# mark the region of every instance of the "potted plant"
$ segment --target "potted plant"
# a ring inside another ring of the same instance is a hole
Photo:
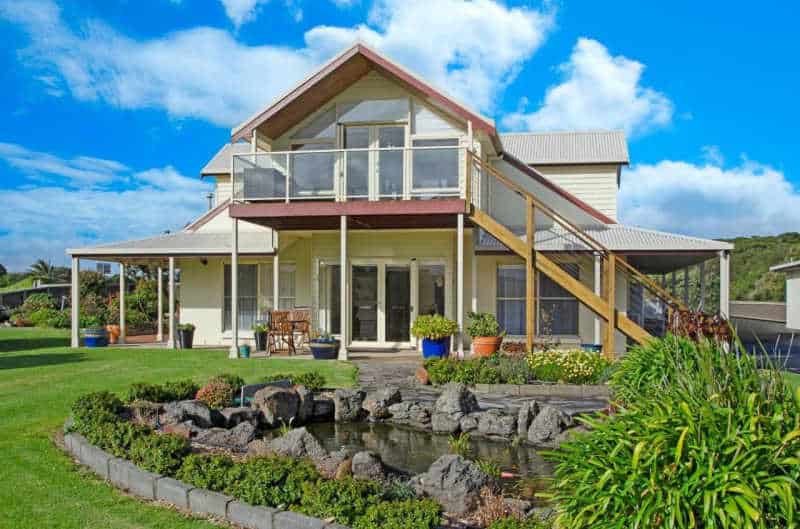
[[[84,344],[85,347],[104,347],[108,345],[108,333],[101,320],[98,316],[86,316],[81,322],[84,326],[83,332]]]
[[[340,347],[340,341],[328,333],[320,332],[315,332],[313,337],[309,342],[309,346],[314,359],[321,360],[326,360],[337,359]]]
[[[194,324],[190,323],[186,323],[178,325],[178,331],[179,345],[181,349],[191,349],[193,345],[193,338],[194,332],[196,328]]]
[[[269,326],[265,323],[255,323],[252,328],[254,334],[255,344],[256,351],[267,351],[267,338],[269,330]]]
[[[476,356],[490,356],[498,351],[503,340],[504,332],[501,333],[499,323],[493,314],[484,312],[469,312],[467,316],[471,320],[467,328],[467,332],[472,338],[472,354]]]
[[[109,344],[116,344],[121,334],[121,327],[117,324],[110,324],[105,327],[108,334]]]
[[[424,315],[418,316],[415,320],[411,330],[412,334],[417,338],[422,340],[422,353],[424,358],[439,357],[439,358],[449,356],[451,336],[458,330],[458,325],[456,321],[448,319],[440,315],[435,314],[433,315]]]

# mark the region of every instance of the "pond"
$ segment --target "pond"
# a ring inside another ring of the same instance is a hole
[[[431,464],[442,455],[449,453],[448,436],[421,431],[384,423],[342,423],[324,422],[307,425],[307,429],[330,451],[346,448],[353,450],[370,450],[380,455],[384,463],[397,470],[410,474],[418,474],[427,471]],[[507,493],[531,499],[533,494],[532,487],[540,490],[545,478],[552,474],[552,464],[548,462],[533,448],[524,444],[516,445],[507,441],[497,441],[472,436],[469,458],[475,460],[484,460],[496,463],[504,473],[514,475],[503,479],[501,485]]]

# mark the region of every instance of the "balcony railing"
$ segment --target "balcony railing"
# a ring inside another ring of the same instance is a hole
[[[340,202],[358,200],[403,200],[458,197],[465,197],[466,148],[453,146],[358,149],[302,150],[234,155],[233,163],[233,196],[236,201],[273,201],[328,200]]]

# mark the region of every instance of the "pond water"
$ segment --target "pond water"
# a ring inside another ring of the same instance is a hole
[[[384,423],[325,423],[308,424],[307,429],[330,451],[346,448],[353,450],[370,450],[378,454],[386,465],[408,474],[424,473],[436,459],[449,452],[447,435],[435,434]],[[475,460],[487,460],[496,463],[502,471],[513,475],[502,480],[502,488],[519,496],[530,498],[534,491],[528,489],[534,488],[541,490],[545,478],[552,474],[552,466],[536,450],[523,444],[515,445],[510,442],[490,440],[472,436],[469,458]]]

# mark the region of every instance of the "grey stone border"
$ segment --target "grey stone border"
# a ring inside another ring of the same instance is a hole
[[[606,385],[586,385],[564,384],[527,384],[523,385],[505,384],[475,384],[473,388],[474,392],[483,395],[542,397],[569,398],[602,399],[606,400],[610,399],[610,388]]]
[[[239,501],[232,497],[205,489],[195,487],[172,478],[142,470],[127,460],[115,457],[89,443],[82,435],[74,433],[64,433],[64,450],[85,466],[89,468],[99,477],[110,482],[116,487],[142,499],[167,503],[201,517],[213,516],[246,529],[349,529],[345,526],[290,511],[283,511],[271,508],[250,505]]]

